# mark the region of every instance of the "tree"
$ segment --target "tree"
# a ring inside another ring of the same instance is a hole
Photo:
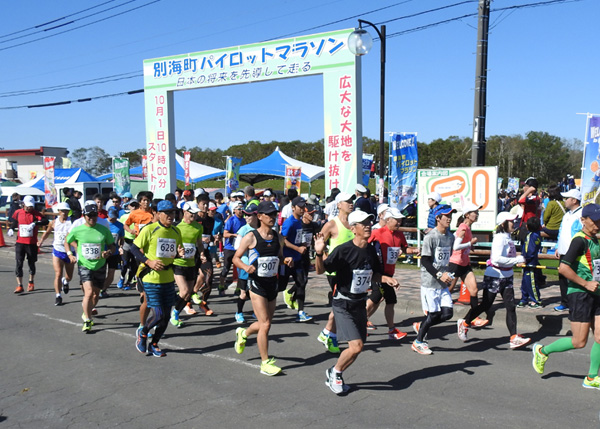
[[[82,168],[89,173],[95,176],[98,176],[110,172],[112,165],[112,157],[101,148],[97,146],[89,148],[79,148],[73,151],[70,157],[72,162],[73,167]]]
[[[147,154],[146,153],[146,149],[144,148],[142,149],[138,149],[133,151],[123,152],[119,152],[119,157],[129,158],[130,168],[140,166],[142,165],[142,157]]]

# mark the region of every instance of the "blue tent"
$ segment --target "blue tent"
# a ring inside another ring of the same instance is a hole
[[[285,178],[286,165],[301,167],[301,178],[303,182],[309,183],[316,179],[324,177],[325,172],[325,168],[298,161],[286,155],[277,147],[273,153],[265,158],[240,167],[240,179],[252,184],[262,181],[277,178]]]
[[[100,180],[86,172],[85,170],[76,168],[71,168],[67,169],[55,169],[55,184],[63,184],[67,183],[71,184],[81,182],[98,182]],[[32,187],[44,191],[45,187],[44,176],[41,176],[22,185],[25,186]]]

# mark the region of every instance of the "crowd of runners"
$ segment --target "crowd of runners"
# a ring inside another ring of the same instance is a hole
[[[296,312],[297,323],[312,321],[306,306],[306,289],[310,270],[326,275],[331,289],[331,311],[324,327],[315,338],[331,353],[339,356],[335,364],[326,370],[326,384],[336,395],[348,391],[342,375],[362,351],[369,329],[375,328],[369,319],[383,302],[389,340],[398,341],[408,336],[394,325],[394,308],[402,276],[395,276],[397,260],[403,255],[418,255],[421,259],[421,298],[424,318],[412,325],[417,336],[411,347],[417,354],[431,355],[429,328],[453,318],[452,291],[457,282],[464,282],[471,300],[467,315],[456,322],[458,340],[467,341],[469,328],[485,326],[489,321],[478,317],[487,313],[499,293],[506,309],[507,342],[512,349],[526,346],[532,341],[518,334],[512,267],[538,260],[533,249],[538,236],[526,235],[522,255],[517,252],[514,237],[516,215],[505,211],[498,213],[490,258],[479,285],[471,268],[470,251],[476,243],[470,228],[478,219],[480,207],[467,201],[461,208],[459,218],[453,217],[457,210],[443,203],[436,192],[428,196],[430,213],[421,248],[410,248],[401,229],[404,213],[385,204],[372,205],[367,188],[357,184],[355,195],[334,189],[322,209],[315,194],[305,199],[292,190],[278,202],[276,192],[268,188],[258,196],[251,185],[229,196],[227,203],[218,191],[212,199],[203,189],[178,191],[156,200],[151,192],[140,192],[135,198],[129,193],[111,195],[107,202],[101,194],[75,208],[71,194],[53,208],[58,215],[50,222],[37,210],[32,196],[25,196],[10,218],[16,234],[16,294],[25,293],[23,264],[27,258],[29,273],[26,291],[34,291],[38,248],[52,236],[55,305],[61,306],[75,279],[73,270],[77,265],[79,286],[82,290],[82,332],[92,332],[99,299],[108,296],[111,285],[124,290],[138,290],[140,323],[135,332],[135,349],[142,354],[165,357],[159,343],[170,324],[177,329],[185,325],[180,313],[213,315],[211,296],[216,285],[215,295],[225,296],[228,291],[236,296],[235,320],[240,326],[231,334],[234,351],[242,355],[249,337],[256,336],[261,373],[272,377],[282,371],[269,351],[269,334],[279,292],[288,308]],[[533,367],[540,375],[550,354],[585,346],[596,319],[600,317],[600,245],[596,237],[600,227],[600,205],[588,204],[559,235],[560,275],[567,280],[566,298],[573,335],[545,346],[533,345]],[[600,390],[600,334],[595,331],[589,372],[582,386]],[[575,201],[570,207],[578,208],[581,197],[576,189],[564,194]],[[339,342],[347,342],[347,348],[340,349]],[[40,237],[38,227],[47,226]],[[227,288],[230,271],[233,281]],[[249,299],[251,308],[243,309]],[[536,292],[530,284],[533,300]]]

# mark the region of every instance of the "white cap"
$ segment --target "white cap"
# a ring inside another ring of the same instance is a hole
[[[272,196],[272,194],[270,190],[266,190],[263,192],[263,196],[268,197],[268,196]]]
[[[238,203],[235,203],[232,209],[235,210],[239,209],[242,210],[243,210],[244,206],[241,202],[236,202]]]
[[[563,193],[561,193],[561,196],[564,198],[573,198],[579,200],[577,201],[581,201],[581,194],[579,190],[576,189],[572,189],[567,192]]]
[[[200,195],[205,194],[206,194],[206,191],[202,188],[198,188],[194,190],[194,196],[197,197]]]
[[[361,193],[366,193],[367,191],[367,189],[361,184],[357,184],[355,190]]]
[[[436,192],[431,192],[427,197],[427,199],[432,199],[438,202],[438,203],[440,202],[442,198],[440,194]]]
[[[371,221],[374,219],[374,215],[365,212],[359,209],[358,209],[350,213],[348,217],[348,222],[350,226],[354,225],[363,221],[366,219],[370,219]]]
[[[510,220],[514,220],[518,217],[517,216],[516,214],[512,214],[508,212],[502,212],[497,215],[496,224],[496,225],[500,225],[504,223],[505,221]]]
[[[377,215],[380,216],[382,212],[383,212],[389,209],[389,204],[385,203],[384,203],[377,205]]]
[[[471,212],[477,211],[477,210],[481,209],[482,206],[479,206],[469,201],[465,203],[462,208],[462,213],[465,214]]]
[[[183,212],[184,211],[187,211],[195,214],[196,213],[200,212],[200,210],[196,202],[185,202],[182,207]]]
[[[237,192],[235,192],[231,194],[231,197],[243,197],[246,195],[243,192],[239,191]]]
[[[69,204],[65,202],[61,202],[57,204],[53,207],[53,208],[55,212],[62,211],[60,210],[65,210],[69,211],[71,210]]]
[[[28,195],[23,198],[23,202],[25,206],[31,207],[35,207],[35,201],[33,197]]]
[[[345,202],[347,202],[356,197],[346,192],[341,192],[336,196],[335,201],[336,203]]]
[[[389,208],[386,213],[384,217],[384,219],[394,218],[395,219],[401,219],[405,217],[400,211],[399,209],[395,208]]]

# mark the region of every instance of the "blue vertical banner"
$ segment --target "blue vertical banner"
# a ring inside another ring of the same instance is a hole
[[[598,203],[600,191],[600,116],[589,115],[587,119],[584,149],[583,164],[581,182],[581,192],[582,198],[581,205],[584,206],[591,203]]]
[[[362,168],[363,172],[362,179],[362,183],[365,187],[369,187],[369,182],[371,171],[372,166],[374,158],[374,154],[364,154],[363,152],[362,159]]]
[[[390,180],[389,187],[389,202],[390,206],[402,210],[409,203],[415,199],[416,195],[417,173],[418,161],[417,138],[416,134],[410,134],[404,133],[398,134],[396,133],[392,135],[390,144],[389,173]]]
[[[508,178],[507,192],[518,192],[519,186],[519,178],[511,177]]]
[[[241,158],[232,157],[228,156],[226,162],[226,194],[228,195],[235,191],[239,188],[239,171],[242,160]]]

